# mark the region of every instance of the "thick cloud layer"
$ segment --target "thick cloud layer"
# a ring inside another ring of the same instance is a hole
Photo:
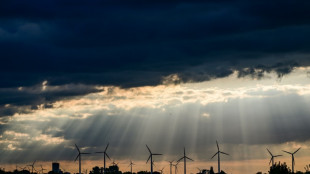
[[[33,86],[47,79],[51,85],[59,85],[73,83],[112,85],[127,87],[134,86],[155,85],[161,83],[162,77],[172,74],[179,74],[183,81],[201,81],[229,75],[234,70],[241,70],[241,77],[252,72],[242,70],[245,68],[267,67],[268,71],[274,70],[281,74],[289,73],[292,67],[309,65],[308,57],[310,34],[309,22],[310,17],[308,11],[310,5],[308,1],[223,1],[139,1],[111,1],[107,0],[87,2],[83,1],[26,1],[28,2],[4,0],[0,2],[0,46],[2,63],[0,64],[1,78],[0,87]],[[278,64],[285,61],[289,69],[277,69]]]

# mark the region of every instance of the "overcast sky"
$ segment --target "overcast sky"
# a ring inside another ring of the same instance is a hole
[[[227,163],[221,167],[229,173],[268,171],[269,158],[266,147],[279,154],[283,150],[293,151],[302,146],[296,158],[296,170],[302,170],[309,160],[310,137],[309,133],[310,69],[309,49],[310,45],[310,1],[242,1],[226,1],[172,0],[168,2],[160,0],[96,0],[89,2],[77,0],[73,1],[54,0],[34,1],[0,0],[0,151],[1,157],[0,164],[9,168],[17,163],[21,165],[37,160],[50,167],[49,161],[66,161],[71,171],[77,170],[77,164],[72,162],[76,155],[75,142],[86,151],[102,151],[109,141],[109,155],[117,160],[124,161],[131,159],[144,162],[148,158],[146,143],[155,151],[166,155],[155,159],[164,167],[164,160],[175,160],[181,156],[183,147],[187,147],[189,155],[197,161],[187,168],[193,173],[198,171],[194,167],[209,168],[212,164],[216,169],[215,159],[210,160],[216,149],[215,141],[219,140],[222,150],[232,156],[222,158]],[[93,166],[92,161],[101,160],[101,156],[90,156],[85,158],[89,170]],[[290,163],[290,158],[285,156],[278,160]],[[150,170],[141,163],[139,170]],[[244,169],[238,162],[247,164]]]

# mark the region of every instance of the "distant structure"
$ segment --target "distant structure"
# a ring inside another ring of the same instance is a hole
[[[104,155],[104,169],[103,170],[105,174],[106,166],[106,158],[107,156],[110,161],[110,158],[108,154],[107,153],[107,148],[108,150],[109,143],[108,143],[104,151],[102,152],[95,152],[98,153],[103,153]]]
[[[131,168],[131,174],[132,174],[132,166],[135,165],[130,159],[130,163],[128,167],[130,166]]]
[[[35,169],[34,165],[36,161],[36,159],[31,165],[27,165],[27,166],[31,166],[32,169],[31,172],[32,170],[31,174],[33,174],[33,170]]]
[[[218,156],[218,173],[222,172],[221,171],[220,168],[220,153],[227,155],[230,155],[224,152],[221,152],[219,148],[218,142],[216,141],[218,151],[214,154],[214,157],[213,155],[211,159],[215,157],[217,154]]]
[[[146,163],[148,163],[149,160],[151,160],[150,164],[151,166],[151,174],[153,174],[153,164],[154,162],[152,158],[153,158],[153,155],[163,155],[161,154],[153,154],[148,146],[146,145],[147,148],[150,154],[148,159]]]
[[[175,168],[175,174],[177,174],[177,169],[178,171],[177,167],[179,163],[178,161],[175,165],[173,165]]]
[[[172,174],[172,165],[174,164],[171,164],[175,161],[168,161],[170,165],[170,174]]]
[[[44,169],[42,165],[40,165],[41,167],[41,173],[44,174],[44,170],[47,170],[45,169]]]
[[[75,157],[75,162],[79,157],[79,174],[81,174],[81,155],[84,154],[91,154],[89,153],[81,153],[79,148],[75,143],[76,148],[78,152],[78,154],[76,158]]]
[[[184,174],[186,174],[186,159],[188,159],[192,161],[195,161],[190,158],[186,156],[185,151],[185,146],[184,148],[184,156],[180,158],[177,162],[180,162],[183,158],[184,162]]]
[[[164,167],[160,170],[160,174],[163,174],[163,171],[165,167]]]
[[[287,151],[282,150],[282,151],[291,155],[292,159],[292,173],[294,173],[294,164],[295,166],[294,154],[296,154],[301,148],[302,147],[298,148],[295,152],[292,153]]]
[[[52,165],[52,171],[55,173],[59,173],[60,171],[60,166],[58,162],[53,162]]]
[[[271,156],[271,158],[269,164],[269,166],[271,162],[273,167],[274,164],[274,158],[276,157],[283,156],[281,155],[274,155],[270,152],[268,148],[267,149],[267,150]]]

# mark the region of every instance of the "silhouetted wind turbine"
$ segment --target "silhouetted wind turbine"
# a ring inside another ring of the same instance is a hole
[[[150,161],[151,165],[151,174],[153,174],[153,162],[154,162],[152,158],[153,158],[153,155],[163,155],[161,154],[153,154],[148,146],[146,145],[147,148],[150,154],[150,155],[146,163],[148,163],[148,162],[151,158],[151,163]]]
[[[76,158],[75,157],[75,162],[79,157],[79,174],[81,174],[81,155],[84,154],[91,154],[89,153],[81,153],[80,150],[76,144],[75,144],[77,151],[78,149],[78,154]]]
[[[177,162],[180,162],[183,158],[184,162],[184,174],[186,174],[186,159],[188,159],[192,161],[195,161],[190,158],[186,156],[185,151],[185,147],[184,149],[184,156],[180,158]]]
[[[175,161],[168,161],[170,164],[170,174],[172,174],[172,165],[174,164],[171,164]]]
[[[274,158],[276,157],[283,156],[281,155],[273,155],[269,150],[268,148],[267,150],[271,156],[271,158],[269,164],[272,163],[272,167],[274,164]]]
[[[178,162],[174,165],[173,165],[175,168],[175,174],[177,174],[177,165],[180,163]]]
[[[131,168],[131,174],[132,174],[132,166],[135,165],[130,159],[130,163],[128,167],[130,166]]]
[[[36,161],[36,159],[33,163],[33,164],[27,166],[31,166],[32,168],[32,174],[33,174],[33,172],[34,168],[35,170],[34,165]]]
[[[41,165],[41,170],[42,174],[44,174],[44,170],[47,170],[43,168],[41,164],[40,167]]]
[[[294,173],[294,164],[295,166],[294,154],[296,154],[301,148],[302,147],[299,148],[294,152],[293,153],[282,150],[282,151],[291,155],[292,157],[292,173]]]
[[[112,165],[114,166],[116,166],[120,163],[115,163],[115,160],[113,160]]]
[[[220,173],[221,172],[220,167],[220,153],[227,155],[230,155],[224,152],[220,151],[219,146],[217,140],[216,142],[218,151],[214,154],[214,157],[213,155],[211,159],[215,157],[217,154],[218,156],[218,173]]]
[[[102,152],[95,152],[98,153],[103,153],[104,155],[104,172],[105,174],[106,166],[106,155],[110,161],[111,160],[107,153],[107,148],[108,150],[109,143],[108,143],[104,151]]]
[[[163,174],[163,171],[165,167],[164,167],[160,170],[161,172],[161,174]]]

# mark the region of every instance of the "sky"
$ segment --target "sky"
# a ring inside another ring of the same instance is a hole
[[[165,167],[164,174],[169,172],[169,161],[180,159],[184,146],[188,156],[196,161],[187,163],[188,173],[198,173],[197,167],[208,169],[212,166],[217,170],[217,160],[211,158],[216,151],[216,139],[219,143],[220,149],[230,155],[221,157],[222,170],[233,174],[264,172],[268,172],[270,156],[266,148],[274,154],[282,154],[275,161],[286,162],[291,169],[291,158],[281,150],[294,151],[301,147],[295,157],[296,163],[295,169],[303,172],[310,159],[310,108],[310,12],[310,1],[302,0],[298,1],[232,0],[217,1],[183,0],[164,1],[160,0],[112,0],[75,1],[52,0],[38,1],[0,0],[0,149],[0,166],[12,171],[16,166],[23,167],[37,159],[37,166],[42,165],[50,171],[52,161],[59,161],[65,171],[78,172],[78,163],[73,161],[77,154],[74,143],[86,152],[102,151],[109,142],[108,155],[118,163],[122,171],[128,171],[129,160],[133,160],[136,164],[134,171],[149,170],[149,165],[145,163],[148,157],[147,145],[156,153],[165,154],[155,158],[155,171]],[[102,166],[103,157],[97,154],[83,157],[83,170],[90,169],[96,165]],[[180,163],[178,174],[182,174],[183,163]]]

